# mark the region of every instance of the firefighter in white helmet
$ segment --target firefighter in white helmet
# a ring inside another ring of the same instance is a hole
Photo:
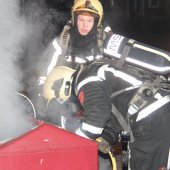
[[[121,134],[121,131],[130,134],[129,150],[130,156],[130,162],[129,166],[131,170],[154,170],[170,168],[170,137],[169,133],[170,129],[170,83],[165,75],[161,76],[153,74],[153,75],[142,69],[129,68],[117,68],[108,64],[100,65],[94,63],[84,68],[77,78],[76,89],[76,93],[84,110],[82,120],[80,127],[76,132],[79,135],[94,139],[101,138],[108,143],[108,146],[113,145],[118,138],[118,134]],[[133,71],[137,70],[138,74]]]
[[[104,53],[108,56],[108,60],[95,61],[85,66],[80,67],[77,71],[66,67],[59,67],[53,70],[55,74],[55,79],[52,78],[53,72],[50,73],[49,80],[45,82],[44,96],[51,100],[47,92],[52,90],[51,86],[55,81],[59,89],[53,91],[59,100],[66,101],[70,99],[70,92],[73,92],[78,98],[82,106],[83,112],[74,132],[79,135],[95,140],[100,141],[98,145],[101,152],[107,154],[112,146],[119,140],[122,134],[130,134],[129,150],[130,148],[130,162],[129,166],[131,170],[151,170],[170,169],[170,135],[168,135],[170,128],[170,83],[169,79],[170,69],[170,54],[167,52],[160,49],[152,48],[129,39],[125,44],[126,39],[123,36],[113,35],[109,40],[104,47]],[[101,166],[109,164],[99,164],[99,169],[105,169]],[[115,59],[110,59],[110,57],[120,58],[119,60]],[[69,122],[65,118],[65,123],[69,125]],[[61,73],[66,73],[66,75],[61,75]],[[152,62],[153,58],[156,61]]]
[[[59,76],[66,68],[57,68],[55,82],[59,85],[58,90],[52,88],[59,100],[63,102],[69,100],[70,94],[70,88],[73,86],[83,109],[83,111],[79,121],[76,122],[77,116],[74,120],[73,115],[71,118],[64,115],[59,114],[57,118],[61,126],[66,129],[70,130],[69,128],[79,135],[94,140],[99,139],[100,143],[98,144],[100,153],[105,157],[112,147],[120,138],[122,132],[130,134],[129,150],[130,156],[130,165],[131,170],[157,170],[163,168],[170,168],[170,138],[169,134],[170,126],[170,84],[165,77],[154,75],[149,73],[146,78],[147,71],[139,69],[139,75],[129,71],[134,68],[127,70],[126,69],[121,70],[110,65],[106,64],[101,64],[92,63],[86,67],[78,74],[71,74],[72,76],[67,79],[66,76]],[[106,164],[107,160],[99,162],[99,169],[111,169],[111,167]],[[45,83],[48,87],[49,80]],[[120,115],[116,116],[118,112]]]

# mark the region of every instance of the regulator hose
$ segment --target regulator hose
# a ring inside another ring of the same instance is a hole
[[[30,99],[25,95],[21,93],[17,92],[16,93],[16,94],[21,96],[25,98],[30,104],[32,108],[34,117],[34,118],[38,117],[36,115],[36,113],[34,105]]]
[[[113,170],[117,170],[116,160],[111,151],[109,151],[109,155],[112,163],[112,166]]]

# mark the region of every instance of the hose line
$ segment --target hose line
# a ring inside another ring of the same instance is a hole
[[[112,163],[112,168],[113,170],[117,170],[116,160],[111,151],[109,151],[109,155]],[[102,141],[102,140],[98,138],[96,139],[97,143]]]
[[[25,95],[21,93],[17,92],[16,93],[16,94],[24,97],[30,104],[33,110],[34,119],[35,117],[36,119],[36,113],[34,105],[30,99]]]
[[[111,151],[109,151],[109,155],[112,163],[113,170],[117,170],[116,160]]]

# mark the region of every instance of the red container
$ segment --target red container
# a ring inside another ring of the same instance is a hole
[[[90,140],[81,137],[50,124],[42,123],[38,127],[19,137],[10,141],[0,145],[0,170],[98,170],[98,155],[97,144]]]

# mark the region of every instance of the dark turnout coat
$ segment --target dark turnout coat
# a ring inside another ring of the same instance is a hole
[[[156,170],[162,167],[167,167],[168,163],[168,157],[170,146],[170,137],[169,133],[170,129],[170,90],[168,89],[158,88],[154,94],[150,98],[148,102],[142,107],[136,110],[136,113],[132,107],[133,103],[130,102],[144,82],[143,78],[135,76],[127,71],[117,69],[109,65],[91,64],[91,65],[84,67],[76,79],[76,87],[75,87],[77,95],[84,110],[83,116],[81,122],[81,126],[77,134],[81,133],[88,137],[93,139],[99,136],[101,136],[112,144],[114,144],[118,139],[118,135],[123,129],[116,117],[112,112],[112,104],[114,104],[124,118],[128,123],[132,133],[130,143],[130,164],[131,170]],[[148,80],[152,82],[152,78]]]

